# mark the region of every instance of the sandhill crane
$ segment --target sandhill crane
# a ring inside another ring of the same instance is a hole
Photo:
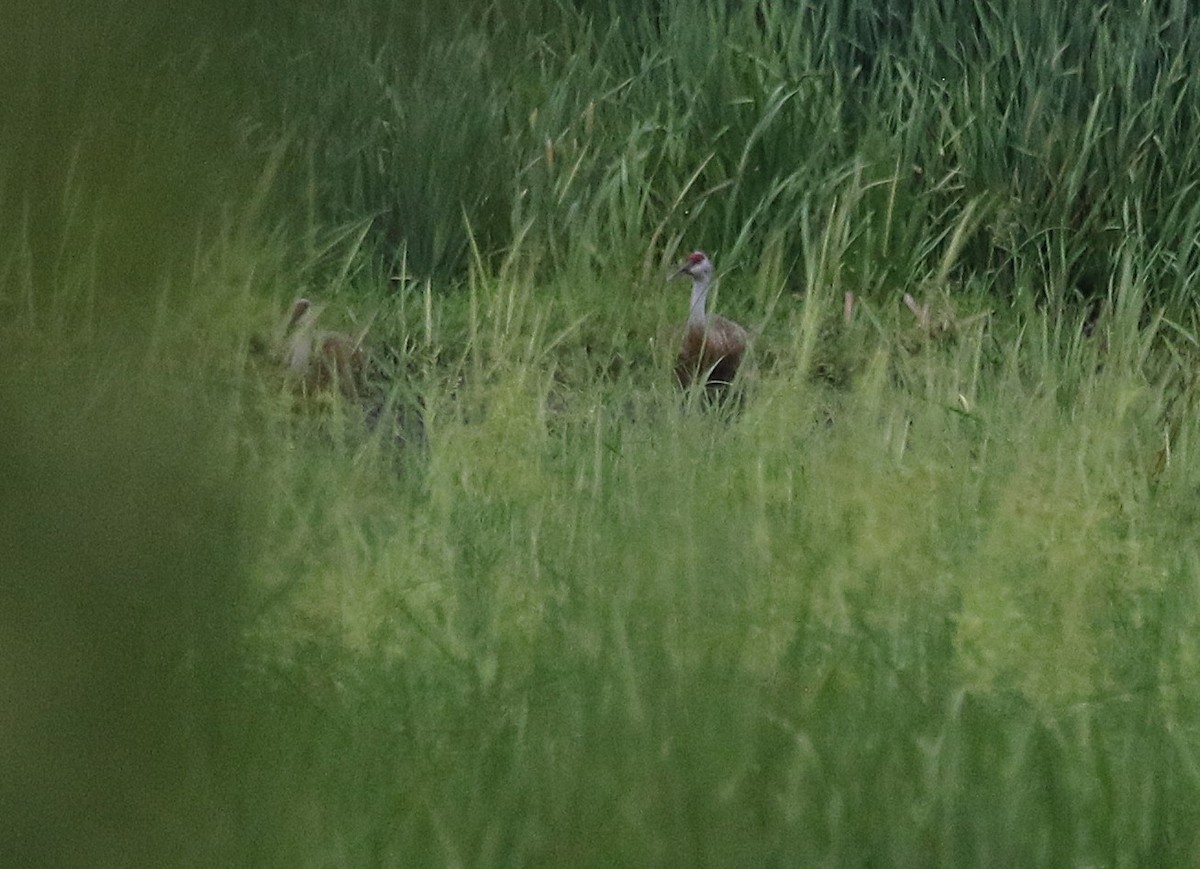
[[[316,326],[318,312],[307,298],[300,298],[294,303],[284,331],[283,364],[297,391],[312,395],[335,386],[348,398],[356,397],[365,366],[365,354],[361,346],[365,333],[356,337],[342,333],[317,331]]]
[[[708,292],[713,278],[713,263],[703,251],[695,251],[671,277],[690,276],[693,282],[690,309],[675,370],[680,386],[686,388],[694,382],[703,382],[709,394],[716,396],[724,392],[736,374],[747,346],[748,333],[742,326],[720,315],[708,314],[706,309]]]

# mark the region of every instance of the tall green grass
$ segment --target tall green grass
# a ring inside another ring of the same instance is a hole
[[[127,111],[80,99],[63,106],[60,124],[3,166],[0,289],[2,575],[0,609],[11,734],[0,757],[6,858],[13,862],[268,865],[612,864],[1189,865],[1197,854],[1200,547],[1196,547],[1196,120],[1193,17],[1168,3],[1006,11],[984,4],[751,3],[471,4],[472,16],[360,1],[278,17],[246,10],[184,42],[104,18],[156,64],[153,83],[108,59],[91,85]],[[715,304],[756,333],[736,402],[717,408],[675,389],[670,373],[687,287],[664,282],[669,261],[692,246],[712,251],[721,273]],[[368,333],[374,364],[361,402],[294,397],[267,352],[295,296],[324,303],[323,325]],[[97,53],[59,58],[71,81]],[[23,98],[59,93],[46,74]]]
[[[265,35],[253,46],[271,68],[253,135],[268,144],[288,143],[293,192],[328,220],[374,216],[373,235],[384,258],[404,259],[419,272],[463,269],[471,232],[488,256],[502,254],[514,238],[531,231],[551,263],[590,257],[593,263],[640,259],[650,250],[704,238],[736,261],[776,238],[794,269],[808,253],[793,229],[845,172],[861,172],[880,185],[855,220],[878,267],[889,266],[890,280],[865,286],[882,294],[941,256],[934,242],[970,201],[989,203],[965,251],[971,269],[1002,272],[1001,293],[1020,294],[1032,279],[1050,299],[1102,295],[1118,249],[1121,216],[1134,211],[1173,263],[1163,263],[1155,294],[1180,301],[1195,266],[1188,254],[1198,221],[1189,188],[1196,176],[1195,102],[1190,82],[1193,24],[1183,11],[1120,3],[1095,11],[1040,4],[1011,17],[985,4],[923,4],[879,10],[868,4],[672,4],[587,13],[568,5],[492,6],[479,24],[438,18],[419,4],[407,13],[382,14],[363,4],[312,13],[289,42]]]
[[[1020,862],[1186,860],[1196,742],[1186,714],[1193,696],[1194,555],[1179,508],[1194,484],[1180,443],[1164,476],[1153,478],[1157,416],[1168,394],[1146,363],[1156,336],[1132,310],[1106,324],[1107,349],[1043,313],[1008,325],[978,319],[941,345],[905,334],[911,325],[887,314],[855,335],[864,358],[847,391],[813,382],[797,364],[802,335],[761,374],[743,413],[732,420],[683,405],[658,376],[571,377],[571,358],[534,315],[512,319],[503,335],[478,335],[458,378],[424,387],[430,453],[418,479],[378,475],[303,454],[277,467],[284,481],[275,504],[292,565],[313,564],[261,624],[273,675],[299,676],[311,727],[350,806],[332,808],[312,786],[331,830],[300,841],[327,843],[348,818],[376,817],[328,859],[335,861],[542,862],[573,860]],[[495,322],[522,288],[520,280],[481,279],[473,290],[482,320]],[[787,314],[796,331],[821,328],[798,307]],[[350,732],[327,744],[319,734],[337,721]],[[295,492],[317,513],[297,525]],[[1129,274],[1117,297],[1139,292]]]

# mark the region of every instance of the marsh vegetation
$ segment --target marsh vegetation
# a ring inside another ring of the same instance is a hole
[[[15,735],[0,752],[0,788],[13,862],[319,866],[412,865],[1189,865],[1200,849],[1200,471],[1196,406],[1200,264],[1200,22],[1185,2],[1084,4],[845,2],[465,3],[453,15],[431,2],[348,1],[190,17],[120,6],[53,33],[35,10],[3,39],[34,74],[9,80],[3,122],[24,132],[0,167],[0,506],[0,653],[16,663],[0,680]],[[664,279],[693,247],[714,254],[718,308],[754,335],[729,403],[715,407],[676,387],[674,333],[688,317],[688,287]],[[301,296],[322,307],[320,326],[350,343],[326,365],[336,389],[296,388],[286,314]]]

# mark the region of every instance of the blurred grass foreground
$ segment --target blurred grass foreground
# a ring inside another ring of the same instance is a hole
[[[374,2],[159,6],[14,2],[0,10],[0,866],[803,865],[1194,865],[1200,857],[1200,468],[1197,459],[1200,106],[1196,90],[1200,20],[1187,2],[1023,5],[893,0],[609,2]],[[687,288],[663,282],[670,264],[697,246],[714,255],[717,307],[756,335],[731,403],[716,407],[676,389],[671,373]],[[286,313],[300,296],[312,301],[299,338]],[[304,376],[331,346],[345,351],[323,377]]]

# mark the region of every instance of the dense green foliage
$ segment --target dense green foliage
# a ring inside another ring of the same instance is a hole
[[[0,118],[14,143],[0,162],[0,645],[6,738],[0,748],[0,862],[15,865],[1192,865],[1200,848],[1200,569],[1195,295],[1200,277],[1200,102],[1195,91],[1200,20],[1185,2],[1001,5],[897,0],[462,3],[346,1],[170,14],[126,1],[75,14],[19,1],[3,34]],[[715,303],[757,335],[736,401],[718,408],[676,390],[670,372],[687,286],[662,283],[669,263],[694,246],[710,251],[723,275]],[[326,306],[322,323],[369,336],[369,380],[357,400],[292,395],[272,354],[287,304],[303,294]]]

